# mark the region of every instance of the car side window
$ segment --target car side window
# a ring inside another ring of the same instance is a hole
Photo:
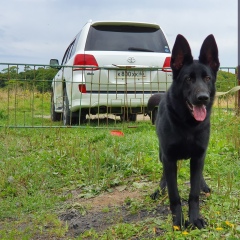
[[[74,40],[69,46],[66,51],[62,60],[62,64],[60,65],[63,65],[67,63],[67,62],[73,54],[73,50],[74,44],[76,40],[75,38]]]
[[[66,50],[64,55],[62,61],[61,65],[64,65],[66,63],[66,59],[68,54],[69,48],[66,49],[68,50]]]
[[[75,40],[70,44],[70,45],[68,49],[68,52],[66,58],[66,62],[65,63],[70,59],[73,47]]]
[[[69,59],[73,56],[76,50],[78,40],[80,36],[81,32],[79,32],[75,38],[71,43],[67,49],[62,60],[62,61],[61,65],[65,65]]]
[[[73,44],[69,57],[70,58],[73,56],[76,51],[77,45],[81,32],[79,32],[76,37],[73,43]]]

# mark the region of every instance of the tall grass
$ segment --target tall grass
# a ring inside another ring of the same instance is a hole
[[[0,112],[0,126],[13,126],[17,127],[30,126],[45,126],[50,124],[50,92],[41,93],[36,91],[31,91],[27,89],[22,89],[15,87],[17,88],[1,90],[0,93],[0,99],[1,103]]]

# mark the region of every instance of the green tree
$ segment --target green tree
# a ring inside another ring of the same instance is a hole
[[[7,86],[13,85],[19,87],[29,88],[32,89],[36,89],[41,92],[43,92],[50,91],[51,87],[51,82],[58,70],[53,68],[47,67],[46,68],[42,67],[32,69],[30,66],[26,65],[25,67],[24,65],[24,71],[18,73],[19,68],[16,66],[11,66],[8,68],[4,68],[0,74],[0,86],[1,88]]]
[[[51,90],[51,86],[52,80],[56,74],[58,70],[57,69],[46,67],[48,68],[40,68],[36,71],[36,75],[37,89],[38,91],[43,92],[49,91]]]
[[[237,85],[237,76],[235,74],[228,72],[220,70],[221,71],[218,71],[217,79],[216,83],[216,87],[217,91],[221,92],[225,92],[229,90],[235,86]]]

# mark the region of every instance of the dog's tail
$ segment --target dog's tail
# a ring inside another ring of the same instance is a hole
[[[147,113],[151,119],[153,125],[154,123],[155,125],[155,122],[157,114],[157,110],[162,97],[163,93],[158,93],[154,94],[149,98],[147,106]]]

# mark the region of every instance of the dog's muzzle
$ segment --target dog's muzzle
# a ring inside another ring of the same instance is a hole
[[[192,115],[195,119],[197,121],[204,121],[207,115],[206,105],[202,104],[198,105],[191,104],[187,99],[186,103]]]

